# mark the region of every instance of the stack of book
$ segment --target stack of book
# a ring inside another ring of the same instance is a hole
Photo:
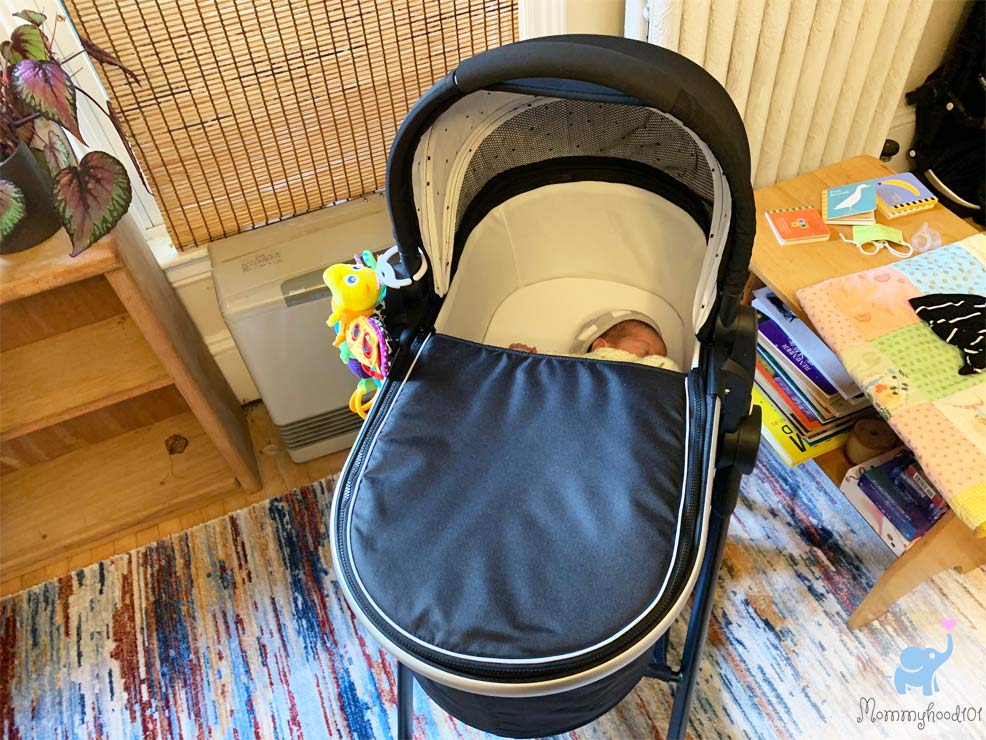
[[[787,464],[792,466],[844,445],[853,425],[859,418],[872,412],[866,397],[853,381],[832,351],[766,287],[754,293],[753,307],[758,310],[759,328],[754,395],[754,402],[763,408],[763,435]]]
[[[925,534],[948,508],[943,498],[930,481],[910,451],[902,446],[854,467],[847,472],[840,489],[884,542],[899,556]]]

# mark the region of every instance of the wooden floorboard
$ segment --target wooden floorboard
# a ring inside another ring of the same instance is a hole
[[[190,498],[188,503],[148,516],[139,522],[91,536],[72,547],[56,553],[40,554],[34,559],[20,558],[15,571],[5,562],[0,562],[0,596],[4,596],[133,549],[275,496],[307,483],[329,476],[342,469],[348,450],[334,453],[300,465],[292,461],[277,434],[264,405],[258,402],[247,407],[246,411],[254,448],[258,451],[263,488],[249,494],[232,482],[222,490]],[[56,491],[55,504],[81,521],[94,515],[71,487],[61,486]],[[0,539],[17,538],[18,531],[8,530],[9,522],[5,518],[0,521]],[[113,476],[114,472],[108,469],[107,476]]]

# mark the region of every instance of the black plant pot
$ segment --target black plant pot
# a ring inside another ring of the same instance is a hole
[[[0,254],[7,254],[21,251],[36,246],[54,234],[62,225],[52,200],[50,179],[39,165],[31,151],[24,143],[20,143],[12,155],[0,163],[0,178],[11,182],[19,188],[24,195],[26,211],[21,220],[0,244]]]

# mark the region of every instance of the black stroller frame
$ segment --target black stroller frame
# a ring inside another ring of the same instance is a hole
[[[458,100],[479,90],[506,91],[564,99],[643,106],[683,121],[710,148],[728,183],[732,207],[717,276],[714,303],[697,335],[702,345],[696,369],[705,392],[706,409],[719,411],[718,436],[704,439],[702,456],[713,472],[707,533],[680,660],[676,669],[668,663],[668,629],[655,643],[643,676],[668,682],[675,697],[667,737],[685,737],[691,699],[698,674],[731,515],[736,505],[741,476],[753,470],[760,440],[760,409],[750,405],[757,330],[755,313],[741,302],[755,230],[755,212],[749,176],[749,153],[743,125],[725,90],[705,71],[688,60],[658,47],[621,38],[581,36],[552,37],[508,45],[467,60],[430,90],[407,116],[395,139],[388,162],[387,195],[404,272],[416,274],[424,245],[412,184],[411,167],[422,133]],[[661,172],[635,163],[618,168],[604,157],[569,159],[568,164],[525,169],[525,178],[513,170],[491,186],[495,204],[539,184],[584,179],[627,183],[660,193],[690,212],[695,210]],[[384,400],[398,394],[401,380],[413,365],[423,339],[433,330],[444,300],[435,290],[432,270],[423,281],[401,290],[394,303],[388,295],[388,323],[392,333],[400,338],[391,373],[379,394]],[[413,729],[413,685],[416,674],[399,659],[397,737],[410,739]],[[478,215],[467,213],[456,235],[453,274],[469,230],[491,207],[483,207]],[[364,436],[386,421],[385,409],[375,409],[364,427]],[[341,477],[348,477],[360,461],[351,459]],[[707,232],[711,243],[716,223]]]

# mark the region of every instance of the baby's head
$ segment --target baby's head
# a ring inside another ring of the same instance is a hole
[[[629,319],[620,322],[611,327],[591,343],[590,350],[605,348],[619,349],[641,357],[656,355],[666,356],[667,348],[660,334],[650,325],[642,321],[634,319]]]

